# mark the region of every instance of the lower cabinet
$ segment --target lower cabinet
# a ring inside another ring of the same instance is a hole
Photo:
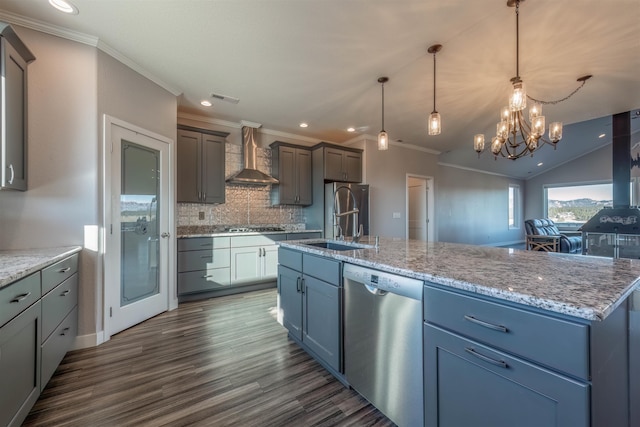
[[[558,426],[589,426],[589,385],[573,380],[520,359],[431,325],[425,323],[424,330],[425,353],[426,405],[425,412],[428,426],[453,427],[472,425],[499,427],[517,426],[521,427]]]
[[[289,330],[289,335],[340,379],[343,369],[341,316],[342,290],[340,278],[340,262],[280,247],[279,252],[278,282],[279,304],[279,321]]]
[[[0,380],[2,384],[0,388],[0,426],[20,426],[63,358],[72,345],[77,335],[78,273],[77,275],[78,255],[75,254],[0,289]]]
[[[177,287],[179,296],[213,291],[228,288],[231,282],[230,241],[230,237],[199,237],[178,239],[178,249],[177,258],[178,268]]]
[[[286,239],[286,233],[273,234],[234,236],[231,237],[231,281],[232,285],[242,285],[269,282],[274,282],[277,277],[278,255],[278,249],[277,242]]]

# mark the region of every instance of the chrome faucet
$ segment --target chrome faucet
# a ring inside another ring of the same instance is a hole
[[[338,239],[343,241],[344,237],[342,228],[339,224],[339,218],[348,215],[353,215],[353,224],[352,237],[354,242],[358,242],[363,233],[363,228],[362,224],[359,224],[359,210],[356,206],[356,200],[353,191],[348,187],[339,187],[334,194],[334,216],[335,224],[338,228],[339,234]],[[344,190],[348,192],[353,203],[354,209],[344,212],[340,212],[340,207],[338,194],[340,190]]]

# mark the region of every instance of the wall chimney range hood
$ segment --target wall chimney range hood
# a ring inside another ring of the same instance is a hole
[[[256,136],[257,130],[261,124],[242,121],[242,155],[243,169],[226,180],[226,182],[231,184],[252,185],[267,185],[280,183],[279,181],[267,174],[262,172],[257,169],[257,151]]]

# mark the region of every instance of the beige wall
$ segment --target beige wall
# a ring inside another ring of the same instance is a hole
[[[83,246],[86,238],[97,238],[97,231],[102,225],[102,114],[106,113],[174,140],[176,125],[176,97],[100,51],[96,48],[13,25],[14,29],[37,58],[29,67],[28,192],[0,191],[0,249],[15,249],[77,245]],[[81,253],[79,303],[79,335],[88,337],[88,342],[95,339],[102,329],[102,306],[103,284],[100,254],[87,246]]]

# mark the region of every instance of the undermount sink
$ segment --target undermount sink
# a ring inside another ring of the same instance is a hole
[[[362,249],[366,248],[369,246],[353,244],[351,245],[338,243],[329,241],[324,241],[326,242],[306,243],[307,246],[311,246],[323,248],[338,251],[342,251]]]

